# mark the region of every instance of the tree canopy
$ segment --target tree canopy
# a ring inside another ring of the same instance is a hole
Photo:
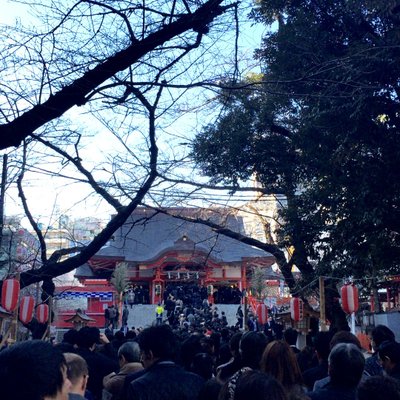
[[[399,271],[399,233],[400,179],[397,161],[400,148],[399,122],[400,34],[400,6],[397,2],[329,0],[325,1],[301,0],[292,1],[262,0],[253,11],[254,18],[272,27],[264,37],[263,44],[256,54],[264,72],[259,80],[247,79],[235,88],[227,82],[227,88],[219,94],[222,110],[215,124],[209,125],[198,135],[193,147],[193,155],[205,174],[218,182],[233,184],[255,175],[266,192],[285,194],[288,202],[280,217],[286,222],[280,230],[277,245],[282,248],[293,245],[292,260],[308,280],[315,273],[358,278],[369,278]]]

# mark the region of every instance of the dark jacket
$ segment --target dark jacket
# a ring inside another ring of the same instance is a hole
[[[333,385],[329,383],[323,388],[312,392],[308,392],[307,395],[311,400],[356,400],[356,388],[348,388],[338,387]]]
[[[107,375],[111,373],[119,370],[119,366],[117,362],[106,356],[102,354],[85,349],[78,349],[77,353],[84,358],[88,366],[89,374],[87,389],[92,393],[95,400],[101,400],[102,396],[103,382],[103,378]]]
[[[162,361],[148,368],[143,375],[131,382],[128,389],[128,400],[196,400],[200,391],[204,384],[204,379],[197,375],[186,371],[174,363],[169,361]]]
[[[328,376],[328,360],[324,360],[320,362],[318,366],[309,369],[303,372],[303,379],[304,383],[307,387],[308,390],[313,390],[314,384],[315,382],[324,378]]]

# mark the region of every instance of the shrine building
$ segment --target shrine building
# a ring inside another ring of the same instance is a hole
[[[165,299],[166,290],[172,286],[198,285],[207,290],[207,294],[211,302],[221,302],[221,298],[213,298],[223,293],[222,288],[230,288],[240,294],[247,288],[253,267],[262,267],[266,269],[266,275],[275,276],[271,267],[276,261],[271,254],[226,236],[215,229],[215,224],[246,236],[246,229],[243,217],[228,212],[223,208],[200,209],[180,208],[170,208],[159,211],[141,207],[136,209],[131,216],[102,249],[85,264],[78,268],[75,275],[83,286],[74,292],[88,296],[87,315],[95,319],[100,316],[106,306],[116,301],[116,292],[110,283],[111,275],[117,267],[122,265],[126,267],[129,286],[136,294],[136,302],[155,304]],[[213,227],[189,221],[197,218],[208,221]],[[65,298],[72,294],[73,288],[64,289],[59,291]],[[269,284],[279,288],[279,280],[273,278]]]

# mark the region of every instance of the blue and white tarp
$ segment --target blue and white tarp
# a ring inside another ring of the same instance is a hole
[[[69,291],[64,291],[66,292],[59,293],[55,295],[56,300],[57,299],[67,299],[88,298],[98,298],[104,301],[112,301],[113,299],[113,293],[111,292],[101,292]]]

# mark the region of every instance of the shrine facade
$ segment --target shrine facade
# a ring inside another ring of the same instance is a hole
[[[275,260],[271,254],[221,234],[216,230],[206,225],[185,220],[189,218],[200,218],[230,229],[241,234],[246,234],[244,223],[241,217],[227,213],[225,209],[202,209],[174,208],[164,209],[166,213],[144,208],[138,208],[105,246],[85,264],[78,268],[75,275],[84,286],[90,288],[84,282],[107,282],[104,292],[110,292],[109,281],[114,270],[119,266],[124,265],[130,282],[129,286],[136,291],[135,302],[155,304],[165,299],[166,290],[172,286],[196,285],[205,288],[210,302],[215,302],[219,289],[229,287],[239,293],[247,288],[252,269],[260,266],[266,269],[266,274],[273,275],[271,267]],[[99,300],[104,308],[116,301],[115,293],[112,301]],[[270,285],[279,287],[279,280],[272,277]],[[91,303],[98,313],[98,305],[93,305],[93,298]],[[87,314],[91,315],[91,310],[87,309]]]

